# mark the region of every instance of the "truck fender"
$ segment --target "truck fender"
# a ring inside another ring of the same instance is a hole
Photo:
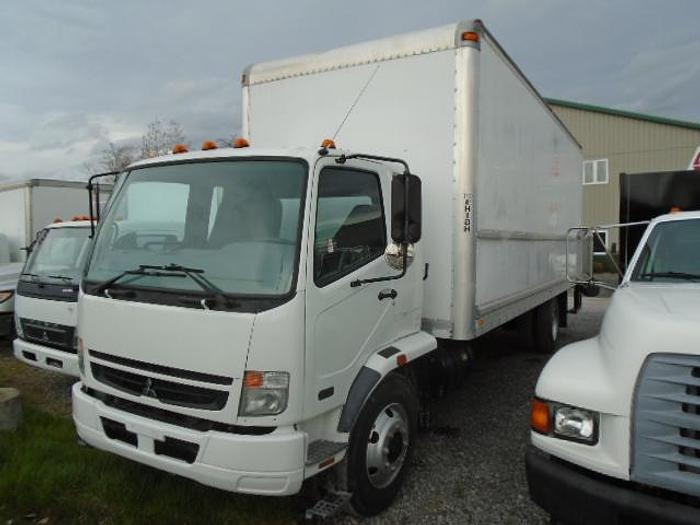
[[[404,366],[414,360],[436,349],[437,341],[433,336],[425,332],[419,332],[398,340],[392,344],[372,354],[361,368],[353,382],[339,420],[338,432],[347,433],[351,431],[360,412],[370,394],[383,378],[400,366]]]

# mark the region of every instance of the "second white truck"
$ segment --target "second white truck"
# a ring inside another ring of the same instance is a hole
[[[28,364],[74,376],[79,376],[75,329],[77,322],[77,303],[79,282],[88,251],[91,229],[89,221],[80,220],[54,223],[40,231],[31,246],[28,257],[17,284],[15,303],[15,326],[17,337],[13,343],[14,353],[17,358]]]
[[[126,169],[94,240],[79,299],[78,353],[82,380],[73,388],[73,414],[79,436],[90,445],[229,491],[280,496],[297,493],[305,480],[327,472],[328,492],[366,516],[382,511],[395,497],[409,465],[419,419],[428,420],[430,395],[460,383],[470,358],[470,341],[517,318],[523,319],[539,350],[550,351],[566,316],[566,267],[581,260],[566,254],[566,230],[581,222],[580,147],[479,20],[467,22],[248,68],[243,77],[244,129],[252,146],[181,153],[137,163]]]
[[[624,277],[607,310],[598,337],[568,345],[557,352],[546,365],[538,381],[532,415],[532,446],[527,455],[527,475],[532,499],[552,515],[552,522],[573,525],[635,523],[688,525],[700,522],[700,212],[682,212],[656,217],[647,228]]]

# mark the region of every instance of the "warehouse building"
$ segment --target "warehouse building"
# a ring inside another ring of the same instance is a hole
[[[554,99],[546,99],[549,105],[583,146],[584,163],[582,167],[581,182],[584,187],[583,221],[585,225],[617,224],[620,214],[620,174],[680,170],[688,169],[689,164],[700,143],[700,123],[688,122],[597,106]],[[618,231],[601,232],[609,250],[617,251]]]

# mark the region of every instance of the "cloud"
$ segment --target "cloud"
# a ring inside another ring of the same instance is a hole
[[[4,177],[18,178],[40,176],[69,178],[82,171],[83,163],[95,158],[108,142],[137,144],[148,123],[154,119],[179,121],[191,145],[197,147],[205,139],[232,136],[240,128],[240,72],[250,63],[316,51],[468,18],[481,18],[543,95],[566,98],[700,121],[696,85],[700,85],[696,21],[700,18],[700,3],[693,0],[654,1],[492,0],[442,0],[434,2],[375,0],[330,3],[310,0],[247,3],[211,0],[206,6],[182,0],[141,2],[136,0],[106,3],[79,0],[59,3],[38,0],[30,3],[0,2],[0,66],[4,74],[0,87],[0,153]]]

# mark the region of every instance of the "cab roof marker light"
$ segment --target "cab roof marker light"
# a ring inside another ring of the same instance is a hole
[[[172,154],[177,154],[186,153],[190,150],[189,149],[186,144],[177,144],[173,147],[172,152]]]
[[[250,146],[250,144],[248,140],[242,137],[239,137],[235,139],[233,143],[233,147],[236,149],[245,148]]]
[[[211,140],[207,140],[202,143],[201,149],[204,151],[216,149],[218,149],[218,145],[216,141]]]
[[[328,139],[328,138],[323,140],[321,146],[322,148],[331,149],[336,149],[336,145],[334,140],[332,139]]]

